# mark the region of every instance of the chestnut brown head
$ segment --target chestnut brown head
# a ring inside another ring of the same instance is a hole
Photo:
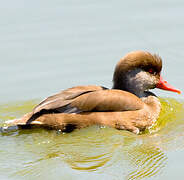
[[[115,89],[119,89],[128,91],[133,93],[137,95],[137,93],[141,91],[142,92],[149,89],[155,88],[158,83],[160,79],[160,75],[162,68],[162,59],[158,55],[149,53],[150,52],[138,51],[134,51],[129,53],[121,59],[120,60],[116,66],[113,77],[113,84],[114,82],[113,88]]]
[[[119,89],[131,92],[139,97],[143,97],[150,93],[145,93],[145,91],[150,89],[157,88],[165,90],[174,92],[181,93],[181,91],[175,88],[165,81],[160,74],[161,74],[162,66],[162,59],[158,55],[149,53],[150,52],[138,51],[134,51],[129,53],[124,57],[120,60],[116,66],[113,77],[113,88],[115,89]]]

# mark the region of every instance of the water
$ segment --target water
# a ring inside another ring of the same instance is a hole
[[[184,126],[183,119],[183,108],[184,103],[179,102],[172,98],[161,98],[163,110],[155,126],[151,127],[150,132],[138,136],[128,132],[105,127],[92,127],[80,130],[77,130],[72,133],[66,134],[54,131],[48,131],[41,129],[29,129],[9,132],[1,134],[0,142],[1,144],[0,156],[1,176],[7,179],[60,179],[59,176],[63,179],[92,179],[96,178],[109,179],[133,179],[150,178],[159,179],[160,176],[163,179],[171,179],[173,173],[179,177],[182,177],[182,162],[181,157],[183,153],[184,144],[182,142],[184,135],[183,130]],[[4,104],[0,106],[1,119],[6,120],[18,117],[30,110],[36,103],[35,101],[26,101],[23,102]],[[176,163],[172,169],[174,161]],[[5,125],[2,122],[1,126]]]
[[[0,63],[1,83],[0,125],[4,127],[4,122],[9,119],[17,118],[29,111],[42,99],[63,89],[77,85],[95,84],[110,87],[114,67],[117,61],[128,52],[134,50],[145,50],[155,53],[159,53],[163,60],[163,76],[169,83],[182,90],[184,89],[182,81],[183,76],[184,54],[182,50],[184,26],[181,20],[184,16],[183,7],[184,3],[180,0],[173,1],[169,0],[141,1],[118,1],[114,2],[106,1],[86,1],[82,0],[76,1],[69,0],[65,1],[14,1],[1,1],[0,14]],[[183,111],[183,96],[159,90],[154,92],[161,97],[162,107],[160,118],[150,131],[142,135],[137,136],[125,131],[120,131],[109,128],[91,127],[68,134],[62,134],[55,131],[48,131],[39,129],[15,131],[0,135],[0,179],[7,179],[111,179],[170,179],[183,177],[183,166],[182,157],[184,156],[183,145],[184,134]]]

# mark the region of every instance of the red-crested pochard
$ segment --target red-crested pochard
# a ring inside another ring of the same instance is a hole
[[[100,125],[113,127],[122,130],[127,130],[137,134],[153,125],[159,116],[161,105],[158,98],[153,93],[147,90],[151,89],[158,88],[179,93],[181,92],[177,89],[176,89],[163,80],[162,75],[161,77],[162,62],[161,58],[157,55],[142,51],[135,51],[129,53],[118,62],[115,69],[113,77],[113,88],[109,89],[101,86],[78,86],[64,90],[59,93],[47,98],[34,108],[32,112],[25,114],[22,118],[8,121],[9,124],[16,125],[21,127],[30,126],[48,127],[54,129],[59,129],[64,132],[69,132],[77,128],[82,128],[93,125]]]

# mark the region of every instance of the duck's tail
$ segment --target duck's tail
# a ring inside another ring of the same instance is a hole
[[[0,132],[3,133],[7,133],[11,132],[16,131],[20,128],[21,125],[25,125],[26,123],[24,115],[22,118],[18,119],[8,120],[5,122],[5,126],[1,127],[0,128]]]
[[[31,112],[24,115],[24,116],[18,119],[8,120],[4,123],[8,126],[0,127],[0,132],[3,133],[7,133],[9,132],[18,130],[19,128],[23,128],[30,127],[30,125],[39,125],[42,123],[38,121],[34,121],[30,123],[29,124],[29,119],[32,117],[33,113]]]
[[[0,127],[0,133],[8,133],[14,131],[16,131],[20,128],[16,125],[11,125],[13,126],[8,126]]]

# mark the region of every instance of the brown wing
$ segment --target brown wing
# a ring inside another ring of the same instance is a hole
[[[138,110],[143,108],[144,104],[138,97],[128,92],[120,90],[114,90],[116,89],[112,90],[101,90],[87,93],[77,97],[69,104],[68,108],[72,109],[73,108],[80,112],[90,112],[109,111],[133,111]]]
[[[74,99],[84,94],[91,92],[101,90],[106,88],[99,86],[77,86],[75,87],[64,90],[59,93],[54,95],[47,98],[39,104],[33,109],[33,114],[35,114],[41,111],[42,110],[57,110],[58,112],[62,112],[67,109],[64,107],[71,103]]]
[[[42,102],[33,110],[33,114],[35,114],[42,111],[42,110],[46,110],[46,112],[41,112],[44,113],[73,113],[88,112],[109,111],[132,111],[137,110],[143,108],[144,104],[138,97],[128,92],[120,90],[104,90],[104,88],[99,86],[78,86],[63,91],[53,96],[48,97],[47,99]]]
[[[118,112],[123,111],[135,111],[143,108],[144,107],[144,103],[136,96],[128,92],[120,90],[109,90],[99,86],[80,86],[72,88],[63,91],[53,96],[49,97],[38,105],[35,108],[31,113],[29,113],[20,120],[27,123],[25,124],[29,124],[40,116],[44,114],[57,113],[64,113],[64,114],[88,112],[97,112],[114,111]]]

